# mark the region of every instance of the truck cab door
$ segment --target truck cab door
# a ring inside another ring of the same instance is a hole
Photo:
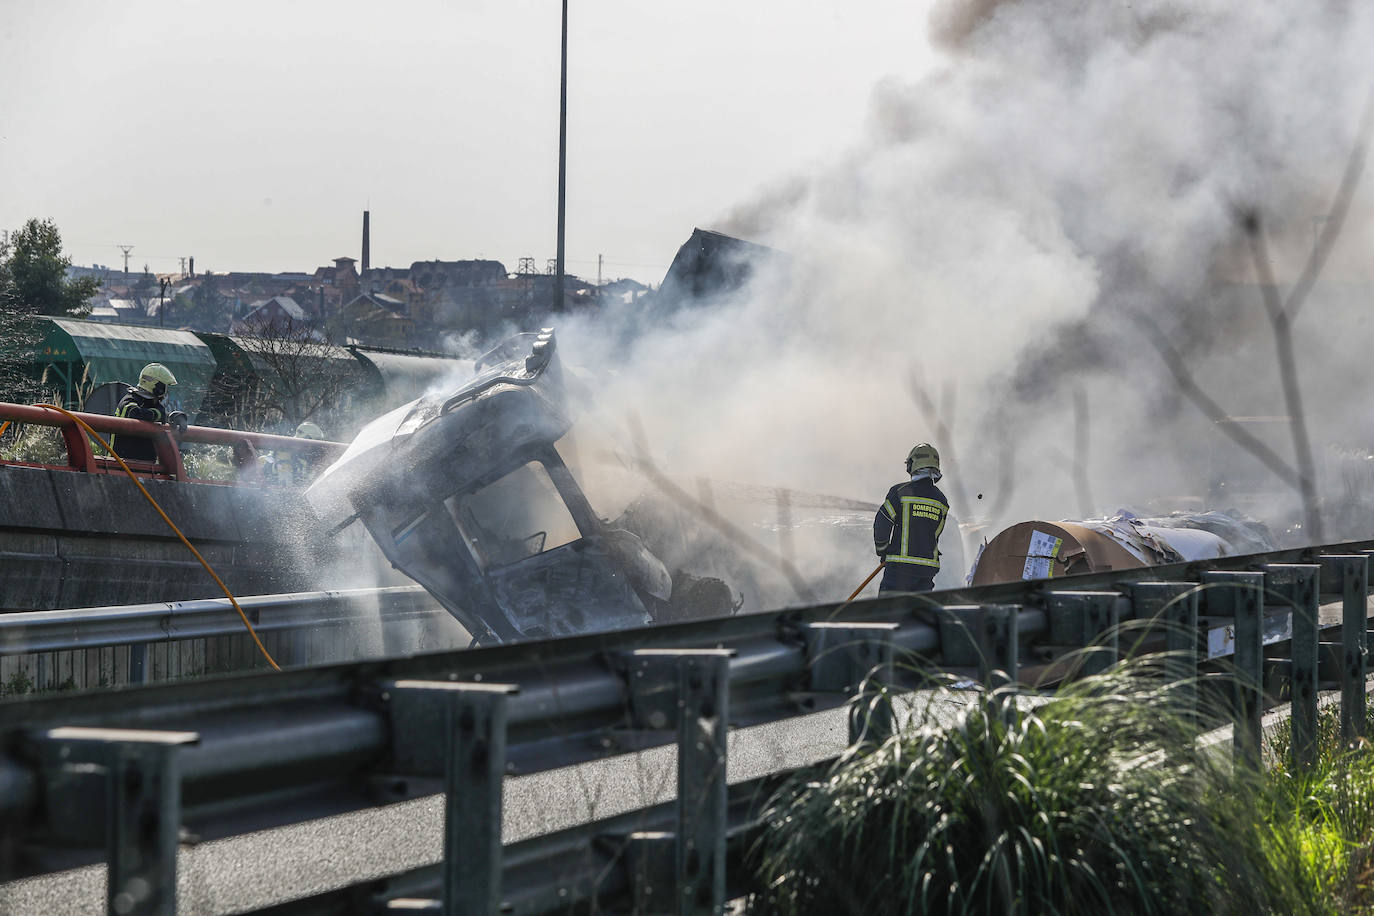
[[[494,600],[510,623],[525,637],[558,636],[646,625],[651,620],[628,577],[601,536],[597,520],[586,508],[579,490],[568,501],[556,481],[565,478],[564,486],[575,486],[564,468],[553,456],[538,456],[474,491],[453,496],[445,503]]]

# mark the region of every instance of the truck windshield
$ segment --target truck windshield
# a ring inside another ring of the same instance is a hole
[[[451,497],[446,503],[468,546],[481,568],[506,566],[575,541],[582,536],[571,514],[544,466],[537,462],[530,462],[476,491]]]

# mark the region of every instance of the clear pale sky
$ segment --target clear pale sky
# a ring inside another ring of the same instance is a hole
[[[311,270],[340,256],[360,257],[361,212],[371,209],[371,264],[401,267],[421,259],[493,258],[514,270],[521,256],[533,256],[539,269],[555,255],[560,4],[555,0],[208,2],[177,0],[1,0],[0,28],[0,228],[15,229],[31,216],[55,219],[74,263],[122,265],[121,244],[134,246],[129,267],[173,272],[182,256],[195,256],[197,270]],[[933,64],[924,22],[929,4],[882,0],[699,0],[690,4],[629,0],[572,0],[570,7],[567,270],[594,280],[600,254],[605,277],[629,276],[656,284],[693,226],[710,227],[734,207],[789,176],[814,169],[858,141],[873,87],[882,79],[913,80]]]

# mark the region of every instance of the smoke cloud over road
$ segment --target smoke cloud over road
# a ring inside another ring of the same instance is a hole
[[[1216,481],[1245,468],[1279,528],[1296,519],[1292,489],[1259,471],[1183,394],[1145,330],[1147,320],[1183,357],[1199,385],[1234,417],[1282,417],[1287,411],[1274,365],[1274,342],[1241,223],[1244,214],[1257,216],[1281,297],[1291,290],[1334,203],[1374,80],[1367,59],[1374,37],[1374,11],[1362,4],[1266,0],[1251,4],[1150,0],[1128,6],[1025,0],[941,1],[931,11],[930,41],[948,57],[918,84],[885,83],[873,92],[867,130],[842,160],[815,174],[787,177],[710,228],[777,248],[791,256],[764,267],[744,293],[704,307],[684,308],[630,345],[601,329],[559,328],[569,362],[618,368],[599,403],[606,417],[639,416],[651,447],[670,473],[768,484],[874,500],[901,476],[901,460],[914,441],[936,439],[947,455],[947,480],[964,520],[997,525],[1035,516],[1061,518],[1118,508],[1226,508]],[[1295,326],[1296,356],[1325,499],[1339,502],[1351,475],[1332,450],[1374,445],[1374,419],[1363,407],[1368,275],[1369,193],[1359,190],[1323,274]],[[866,536],[850,532],[845,559],[817,558],[841,580],[862,578]],[[1286,422],[1247,421],[1287,462],[1293,459]],[[1073,466],[1081,457],[1096,505],[1082,506]]]

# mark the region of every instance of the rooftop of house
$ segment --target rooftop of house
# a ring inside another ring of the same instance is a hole
[[[275,303],[286,315],[295,320],[303,320],[307,317],[304,310],[293,298],[286,296],[275,296],[265,300],[260,300],[251,304],[249,313],[245,316],[244,321],[250,321],[259,313],[267,311]]]

